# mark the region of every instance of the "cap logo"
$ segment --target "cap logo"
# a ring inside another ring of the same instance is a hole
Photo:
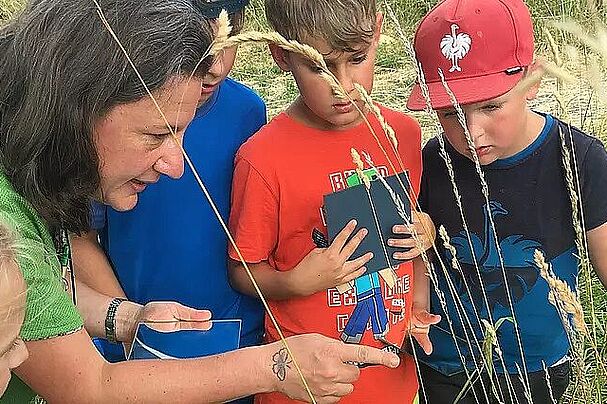
[[[451,33],[444,36],[441,41],[440,46],[441,51],[447,60],[451,61],[452,65],[448,72],[461,71],[463,70],[459,65],[459,61],[465,57],[470,50],[472,42],[471,37],[466,33],[462,32],[455,34],[459,27],[457,24],[451,24]]]

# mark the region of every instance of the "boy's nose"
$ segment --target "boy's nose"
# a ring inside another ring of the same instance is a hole
[[[163,174],[175,179],[179,178],[183,175],[184,169],[184,160],[180,145],[183,140],[183,135],[177,139],[179,139],[179,144],[176,143],[175,139],[167,140],[164,152],[154,165],[154,168],[158,173]]]
[[[216,56],[213,62],[208,71],[208,74],[217,77],[221,76],[223,69],[223,53],[220,53],[220,54]]]
[[[347,94],[351,94],[354,89],[353,80],[347,69],[340,69],[335,72],[334,73],[335,76],[346,93]]]
[[[473,113],[466,113],[466,121],[467,127],[471,137],[472,141],[478,146],[477,142],[484,134],[484,130],[478,117]]]

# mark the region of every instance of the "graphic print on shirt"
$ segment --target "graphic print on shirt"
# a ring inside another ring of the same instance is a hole
[[[482,314],[486,316],[486,307],[477,269],[474,260],[475,256],[480,273],[480,277],[485,290],[490,312],[494,311],[496,304],[508,309],[509,302],[504,282],[504,276],[500,262],[500,257],[494,228],[489,220],[488,211],[497,228],[501,216],[506,216],[510,213],[499,202],[489,201],[489,210],[486,205],[483,206],[484,220],[484,234],[480,236],[474,233],[470,233],[470,239],[474,253],[473,257],[468,238],[464,230],[450,240],[455,248],[463,275],[473,297],[468,296],[466,286],[460,277],[456,277],[456,288],[463,301],[476,306]],[[534,253],[536,249],[541,250],[541,244],[535,240],[527,239],[522,235],[511,235],[498,240],[506,276],[513,304],[518,302],[529,293],[538,280],[539,272],[534,262]],[[447,256],[450,263],[452,256],[448,251]]]
[[[329,178],[333,193],[346,189],[348,187],[347,182],[347,178],[356,173],[356,170],[350,169],[351,170],[340,171],[329,174]],[[389,173],[387,166],[376,166],[377,169],[382,177],[388,177]]]

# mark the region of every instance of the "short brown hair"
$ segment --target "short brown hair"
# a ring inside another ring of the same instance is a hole
[[[376,27],[376,0],[265,0],[265,6],[266,18],[273,28],[285,38],[303,43],[312,39],[318,39],[326,41],[330,47],[338,51],[351,52],[357,51],[357,45],[371,43]]]

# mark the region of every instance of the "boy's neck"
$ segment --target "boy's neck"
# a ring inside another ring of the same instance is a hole
[[[529,109],[526,110],[527,117],[527,121],[525,135],[521,137],[521,141],[513,155],[517,154],[524,150],[536,141],[542,132],[545,126],[546,122],[546,118],[542,115],[541,115]]]

